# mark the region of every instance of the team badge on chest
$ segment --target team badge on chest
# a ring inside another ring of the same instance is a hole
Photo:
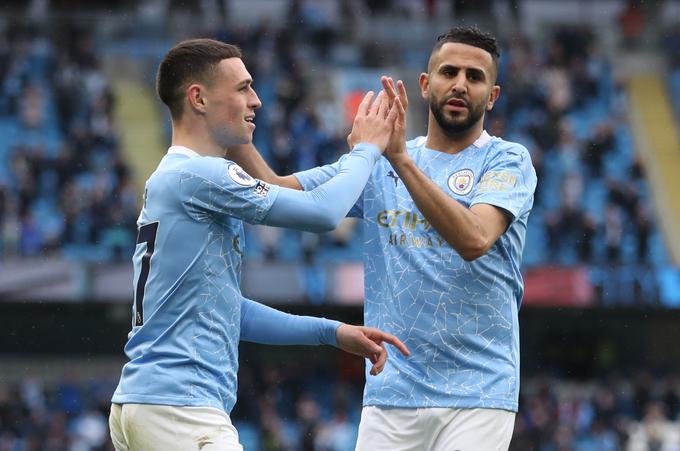
[[[466,169],[458,171],[449,176],[448,181],[448,186],[455,194],[460,195],[466,195],[471,192],[473,185],[474,178],[474,174],[472,170]]]

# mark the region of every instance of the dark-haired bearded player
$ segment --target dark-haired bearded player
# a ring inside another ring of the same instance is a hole
[[[470,451],[507,450],[511,439],[519,391],[519,352],[518,311],[524,290],[520,267],[528,220],[537,180],[528,151],[523,146],[490,136],[483,128],[485,112],[491,110],[501,91],[496,82],[499,53],[496,38],[475,28],[459,27],[440,36],[431,53],[427,72],[420,75],[421,94],[430,104],[427,136],[405,142],[405,111],[401,107],[394,134],[383,159],[377,163],[362,194],[349,215],[363,217],[365,248],[365,324],[388,331],[403,340],[413,353],[407,358],[393,352],[381,376],[367,378],[357,447],[358,451]],[[307,191],[330,179],[338,170],[338,163],[282,177],[275,176],[251,147],[230,149],[230,157],[240,162],[251,173],[272,182]],[[402,105],[408,104],[403,83],[383,77],[383,86],[393,100],[399,95]]]

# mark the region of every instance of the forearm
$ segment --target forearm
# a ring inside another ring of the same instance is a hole
[[[282,345],[317,345],[324,344],[337,346],[337,329],[342,323],[335,321],[321,318],[288,314],[242,297],[241,306],[241,317],[240,340],[263,344]]]
[[[466,260],[472,260],[484,254],[491,247],[490,238],[481,219],[475,213],[447,195],[425,174],[420,170],[409,156],[405,154],[399,158],[390,159],[390,162],[409,192],[417,207],[434,229]]]
[[[295,177],[291,175],[287,176],[280,176],[276,174],[262,157],[253,144],[246,144],[242,145],[236,145],[230,146],[227,150],[227,159],[234,161],[246,171],[251,176],[272,184],[298,190],[302,189]]]
[[[380,157],[380,152],[377,147],[367,144],[360,144],[343,159],[336,175],[325,183],[310,191],[304,192],[281,189],[276,200],[262,223],[268,225],[320,232],[330,231],[336,227],[354,205],[362,192],[376,162]]]

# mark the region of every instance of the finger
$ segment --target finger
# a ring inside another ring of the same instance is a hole
[[[395,104],[399,115],[401,116],[405,116],[405,110],[403,102],[399,98],[395,100]]]
[[[359,337],[359,344],[361,351],[360,351],[362,356],[367,357],[371,355],[380,353],[382,349],[381,346],[376,343],[367,337],[362,333]]]
[[[389,343],[395,347],[405,356],[409,356],[410,352],[404,343],[395,336],[384,332],[381,332],[382,337],[382,341]]]
[[[387,350],[386,349],[384,345],[382,345],[382,351],[377,357],[377,361],[375,362],[374,363],[373,367],[377,372],[378,373],[382,372],[386,363],[388,356]]]
[[[385,118],[386,114],[386,109],[388,105],[387,96],[384,90],[381,90],[374,102],[371,108],[370,113],[377,117]]]
[[[387,77],[383,76],[381,79],[381,82],[384,90],[388,96],[388,99],[392,102],[396,97],[397,99],[397,93],[395,89],[393,81],[391,77]]]
[[[401,102],[404,109],[406,109],[408,105],[408,99],[406,91],[405,86],[402,80],[398,80],[397,84],[397,88],[399,92],[399,98]]]
[[[402,115],[404,111],[401,107],[401,103],[399,99],[397,98],[392,105],[392,106],[389,111],[389,113],[387,119],[389,123],[394,123],[394,121],[398,118],[403,118],[404,116]]]
[[[368,114],[372,99],[373,99],[374,93],[373,91],[368,91],[365,95],[360,104],[357,111],[357,116],[364,116]]]

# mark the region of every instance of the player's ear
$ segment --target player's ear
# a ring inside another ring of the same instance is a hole
[[[192,84],[186,89],[187,100],[191,108],[196,111],[201,113],[205,113],[206,109],[206,101],[204,89],[200,84]]]
[[[500,94],[500,86],[498,85],[494,85],[489,96],[489,98],[486,105],[486,110],[488,111],[492,110],[493,107]]]
[[[419,77],[419,83],[421,91],[421,95],[426,101],[429,97],[429,75],[426,73],[421,73]]]

